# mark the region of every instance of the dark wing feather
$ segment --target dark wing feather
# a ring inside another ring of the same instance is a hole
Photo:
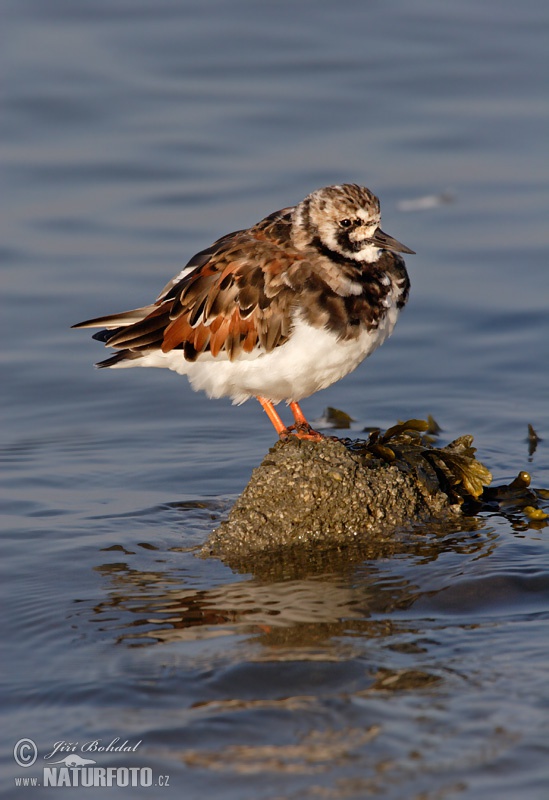
[[[232,233],[220,238],[210,247],[193,256],[182,273],[165,287],[155,304],[144,309],[89,321],[79,326],[111,324],[111,329],[99,332],[95,337],[122,351],[100,365],[113,366],[121,361],[136,358],[154,350],[166,352],[181,348],[183,358],[193,361],[204,351],[215,357],[222,353],[232,360],[242,352],[250,353],[257,347],[268,352],[284,342],[289,335],[296,290],[288,276],[296,272],[304,257],[291,245],[291,207],[271,215],[249,230]]]
[[[169,311],[169,322],[164,332],[162,347],[164,353],[183,346],[187,359],[207,350],[215,357],[224,352],[232,361],[242,352],[250,353],[256,346],[268,352],[288,339],[295,291],[281,278],[281,274],[303,258],[290,244],[290,213],[276,212],[249,231],[239,232],[223,239],[208,261],[195,271],[183,277],[169,293],[173,299]]]

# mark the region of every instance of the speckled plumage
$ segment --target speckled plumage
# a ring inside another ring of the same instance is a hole
[[[170,281],[152,306],[81,323],[75,327],[106,327],[94,336],[119,352],[99,364],[103,367],[164,366],[188,376],[194,388],[204,389],[211,397],[229,396],[238,403],[255,394],[268,402],[296,402],[349,373],[391,334],[399,311],[408,300],[409,282],[404,262],[397,252],[413,252],[380,230],[379,200],[367,189],[351,183],[316,190],[298,205],[275,212],[248,229],[224,236],[193,257],[177,277]]]

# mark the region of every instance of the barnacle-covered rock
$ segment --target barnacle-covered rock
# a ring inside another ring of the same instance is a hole
[[[422,420],[410,420],[393,426],[384,433],[376,429],[366,440],[328,439],[318,442],[306,441],[293,437],[277,443],[254,472],[246,488],[233,507],[228,518],[215,530],[202,551],[202,555],[216,555],[231,563],[243,563],[250,555],[272,553],[291,547],[337,548],[366,539],[382,541],[397,536],[402,529],[428,519],[456,517],[464,501],[476,499],[491,480],[491,473],[476,459],[471,436],[463,436],[445,447],[434,447],[428,430],[433,426]]]

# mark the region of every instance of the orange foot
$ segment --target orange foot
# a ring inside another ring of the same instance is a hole
[[[325,438],[321,433],[313,429],[306,419],[300,407],[297,402],[290,402],[289,406],[293,414],[295,421],[295,426],[290,426],[290,430],[295,430],[295,434],[298,438],[313,441],[319,441]]]
[[[320,441],[326,438],[323,434],[313,429],[308,423],[306,424],[301,423],[289,426],[286,430],[285,434],[278,434],[283,438],[287,438],[288,435],[293,435],[297,438],[312,441]]]
[[[290,427],[286,427],[277,412],[272,402],[258,395],[257,399],[260,403],[267,414],[270,420],[281,439],[287,439],[291,434],[300,439],[312,441],[322,441],[325,437],[319,432],[314,430],[307,421],[297,402],[293,401],[288,404],[293,414],[296,423]]]

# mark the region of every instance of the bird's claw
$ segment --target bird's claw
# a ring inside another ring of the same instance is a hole
[[[326,438],[322,433],[315,430],[307,423],[296,423],[285,428],[279,435],[281,440],[285,441],[289,439],[290,436],[294,436],[299,439],[311,441],[320,441]]]

